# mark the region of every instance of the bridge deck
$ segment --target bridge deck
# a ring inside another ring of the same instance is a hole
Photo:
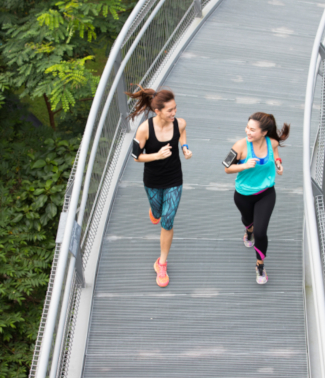
[[[148,204],[142,183],[142,165],[129,161],[120,183],[101,253],[84,368],[84,377],[139,377],[272,377],[308,377],[308,370],[304,310],[302,247],[303,200],[302,189],[302,138],[303,108],[307,74],[312,45],[323,8],[315,1],[283,0],[225,0],[204,25],[178,61],[165,84],[175,91],[179,116],[187,120],[188,143],[194,155],[190,161],[182,160],[184,179],[183,195],[175,223],[175,237],[168,261],[170,284],[165,290],[157,287],[152,266],[159,253],[159,226],[153,226],[148,219]],[[287,147],[280,150],[286,173],[276,179],[277,201],[269,229],[269,249],[266,263],[269,279],[268,285],[260,286],[255,283],[255,252],[245,248],[242,242],[243,228],[233,198],[235,175],[225,175],[221,162],[234,141],[245,136],[244,129],[249,115],[257,110],[274,114],[279,124],[290,121],[292,128]]]

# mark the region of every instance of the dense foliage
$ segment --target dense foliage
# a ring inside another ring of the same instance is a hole
[[[119,14],[133,7],[133,1],[127,1],[124,7],[122,0],[66,0],[62,1],[52,0],[0,0],[0,53],[0,107],[5,97],[6,90],[11,89],[21,90],[20,97],[28,96],[32,98],[43,97],[47,107],[51,126],[55,129],[55,114],[69,111],[78,117],[76,103],[82,101],[89,101],[93,98],[99,79],[95,72],[87,67],[87,61],[95,59],[94,48],[103,44],[110,45],[118,33],[122,20],[118,22]]]
[[[0,113],[2,120],[0,131],[0,151],[1,155],[0,170],[0,335],[1,348],[0,363],[0,377],[26,377],[31,360],[39,323],[53,255],[55,235],[62,206],[66,184],[80,141],[77,137],[69,140],[63,139],[48,128],[36,128],[24,119],[26,116],[23,110],[17,104],[7,101]]]

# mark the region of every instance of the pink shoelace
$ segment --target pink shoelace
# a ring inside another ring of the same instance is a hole
[[[167,265],[162,265],[158,264],[159,269],[158,276],[161,277],[165,277],[166,275]]]

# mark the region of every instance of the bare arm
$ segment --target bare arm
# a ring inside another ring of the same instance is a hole
[[[244,167],[247,165],[245,164],[234,164],[232,165],[228,168],[225,167],[225,172],[228,174],[237,173],[242,171],[248,168]]]
[[[180,135],[179,141],[182,147],[185,143],[186,144],[187,139],[186,134],[186,121],[183,119],[179,118],[178,121],[179,125]],[[192,157],[192,153],[185,145],[182,149],[184,155],[186,159],[188,159]]]
[[[256,164],[256,161],[260,160],[257,158],[250,158],[246,163],[242,164],[234,164],[229,167],[230,168],[225,168],[225,172],[228,174],[232,174],[237,173],[243,171],[247,169],[254,168]],[[237,161],[242,159],[246,144],[246,139],[243,139],[238,141],[233,145],[232,149],[237,152],[237,158],[236,156]]]
[[[275,160],[279,158],[279,154],[278,149],[279,144],[276,140],[272,139],[271,140],[271,141],[273,149],[274,158],[277,168],[276,172],[278,173],[276,174],[282,175],[283,173],[283,167],[279,160],[278,162]]]
[[[254,168],[256,164],[256,161],[260,160],[257,158],[250,158],[246,163],[238,165],[238,164],[231,165],[229,168],[225,168],[225,171],[227,174],[236,173],[243,171],[247,169]]]

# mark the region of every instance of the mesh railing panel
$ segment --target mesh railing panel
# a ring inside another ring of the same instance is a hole
[[[321,105],[320,116],[319,127],[318,138],[316,146],[317,147],[316,156],[316,161],[315,180],[321,189],[322,188],[324,191],[323,184],[324,159],[325,145],[325,74],[322,78],[321,95]],[[323,68],[325,63],[322,62]]]
[[[160,71],[163,67],[173,49],[188,26],[193,20],[195,16],[194,12],[194,8],[192,0],[183,0],[180,4],[172,0],[167,0],[154,18],[132,55],[125,69],[125,78],[127,91],[132,92],[137,90],[136,84],[140,84],[144,87],[148,87],[149,84]],[[133,42],[133,38],[129,38],[122,48],[122,55],[124,58]],[[146,16],[138,25],[135,31],[136,34],[142,27],[146,21]],[[135,101],[129,100],[129,110],[132,111]]]
[[[64,340],[63,346],[61,350],[61,356],[60,360],[61,362],[60,367],[58,371],[57,377],[67,377],[67,374],[69,365],[71,350],[78,312],[81,293],[82,287],[78,284],[75,273],[72,285],[73,289],[70,294],[70,302],[69,315],[66,320],[65,333],[63,340]]]
[[[96,183],[100,182],[100,177],[102,173],[103,165],[102,163],[105,158],[105,153],[103,150],[103,144],[106,144],[106,149],[109,149],[116,127],[118,121],[119,111],[117,116],[112,118],[110,124],[105,125],[102,132],[99,146],[97,151],[96,158],[94,165],[93,173],[91,179],[91,186],[89,190],[86,207],[83,220],[82,229],[81,240],[83,240],[85,236],[84,233],[90,220],[89,219],[94,202],[96,194]],[[104,93],[102,97],[96,117],[95,122],[95,126],[93,130],[89,147],[88,152],[85,168],[84,177],[86,174],[86,170],[88,166],[90,155],[97,129],[103,109],[115,75],[114,70],[110,75],[106,85]],[[82,186],[81,194],[79,200],[79,208],[82,196],[83,188]]]
[[[319,241],[323,266],[323,275],[325,278],[325,216],[324,201],[323,196],[316,196],[315,199],[315,205],[317,221],[318,229]]]
[[[92,246],[94,242],[104,206],[110,187],[111,182],[115,169],[115,168],[123,141],[126,132],[124,127],[120,124],[120,130],[118,131],[118,135],[115,141],[114,152],[111,156],[108,164],[109,168],[105,176],[105,178],[102,184],[99,200],[97,201],[96,210],[93,214],[89,228],[87,234],[87,238],[84,243],[82,247],[83,255],[83,266],[85,267],[88,261],[90,254]]]
[[[157,3],[160,0],[148,0],[142,8],[141,10],[132,24],[123,42],[122,47],[126,44],[132,35],[136,35],[137,33],[138,27],[141,22],[145,19],[147,19],[149,14],[152,9]]]

